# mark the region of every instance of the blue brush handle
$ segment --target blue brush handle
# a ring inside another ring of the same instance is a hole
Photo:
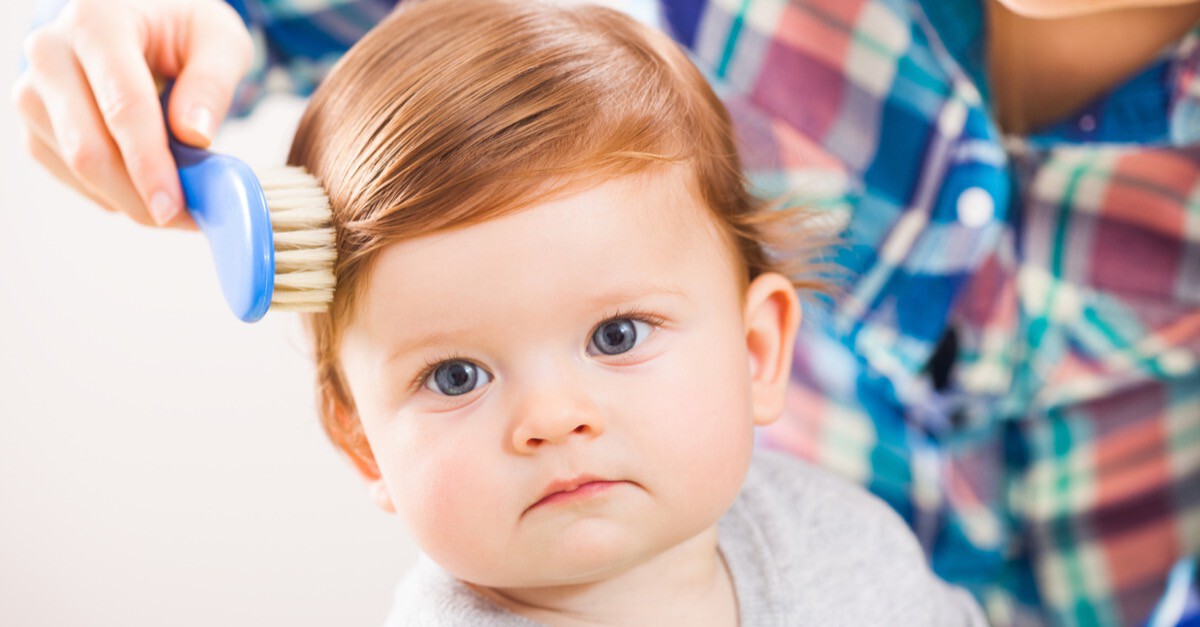
[[[234,158],[185,145],[176,140],[167,124],[169,147],[176,163],[188,212],[208,241],[222,290],[227,303],[234,314],[245,322],[254,322],[262,318],[270,304],[274,286],[274,256],[273,233],[267,204],[262,187],[253,171],[243,162]],[[161,96],[165,120],[170,89],[169,84]]]

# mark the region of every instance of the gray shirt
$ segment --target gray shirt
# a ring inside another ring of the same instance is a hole
[[[966,591],[946,584],[931,573],[915,537],[894,510],[859,486],[816,467],[780,453],[758,451],[741,492],[719,524],[719,548],[731,572],[736,592],[740,622],[744,626],[859,626],[886,625],[890,627],[987,626],[978,605]],[[424,556],[400,584],[388,625],[530,627],[539,624],[510,613],[466,587]]]

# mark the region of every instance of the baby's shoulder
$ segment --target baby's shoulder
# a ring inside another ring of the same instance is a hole
[[[742,605],[769,608],[770,612],[808,624],[986,625],[968,593],[943,584],[930,570],[924,553],[908,525],[891,507],[859,485],[828,470],[778,452],[757,451],[741,493],[721,525],[721,548],[733,575]]]
[[[852,538],[857,545],[871,539],[886,541],[895,548],[898,543],[919,559],[922,553],[908,526],[890,506],[858,484],[829,470],[781,452],[765,450],[756,452],[737,504],[763,523],[781,525],[823,538],[839,537]]]

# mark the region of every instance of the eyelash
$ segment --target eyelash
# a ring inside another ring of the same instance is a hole
[[[662,317],[644,310],[636,308],[630,308],[628,309],[622,309],[613,314],[608,316],[595,325],[593,327],[587,338],[589,345],[596,331],[604,325],[610,322],[621,319],[627,319],[641,321],[655,328],[659,328],[665,324],[666,320]]]
[[[641,321],[655,328],[663,326],[666,322],[664,318],[655,314],[636,308],[620,309],[619,311],[606,317],[592,327],[591,331],[587,337],[588,344],[590,344],[595,333],[600,327],[615,320],[626,319]],[[450,362],[459,361],[475,362],[459,353],[453,353],[433,359],[426,359],[424,366],[414,378],[410,384],[410,389],[415,391],[423,387],[428,380],[440,366]]]
[[[435,359],[426,359],[424,367],[421,370],[414,378],[410,384],[410,390],[415,391],[420,390],[434,373],[438,367],[450,362],[459,361],[465,361],[473,363],[470,359],[459,353],[452,353]]]

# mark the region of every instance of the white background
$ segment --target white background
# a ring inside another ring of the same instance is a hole
[[[0,6],[0,74],[4,88],[0,108],[0,534],[0,626],[377,625],[385,617],[395,583],[412,562],[415,550],[399,519],[375,510],[351,465],[324,439],[314,410],[311,368],[297,322],[287,314],[271,313],[260,323],[247,326],[226,310],[202,235],[139,227],[128,219],[101,210],[56,182],[24,153],[9,93],[15,79],[21,43],[32,14],[34,0],[6,0]],[[216,148],[259,167],[282,163],[302,102],[276,99],[246,122],[225,126]]]

